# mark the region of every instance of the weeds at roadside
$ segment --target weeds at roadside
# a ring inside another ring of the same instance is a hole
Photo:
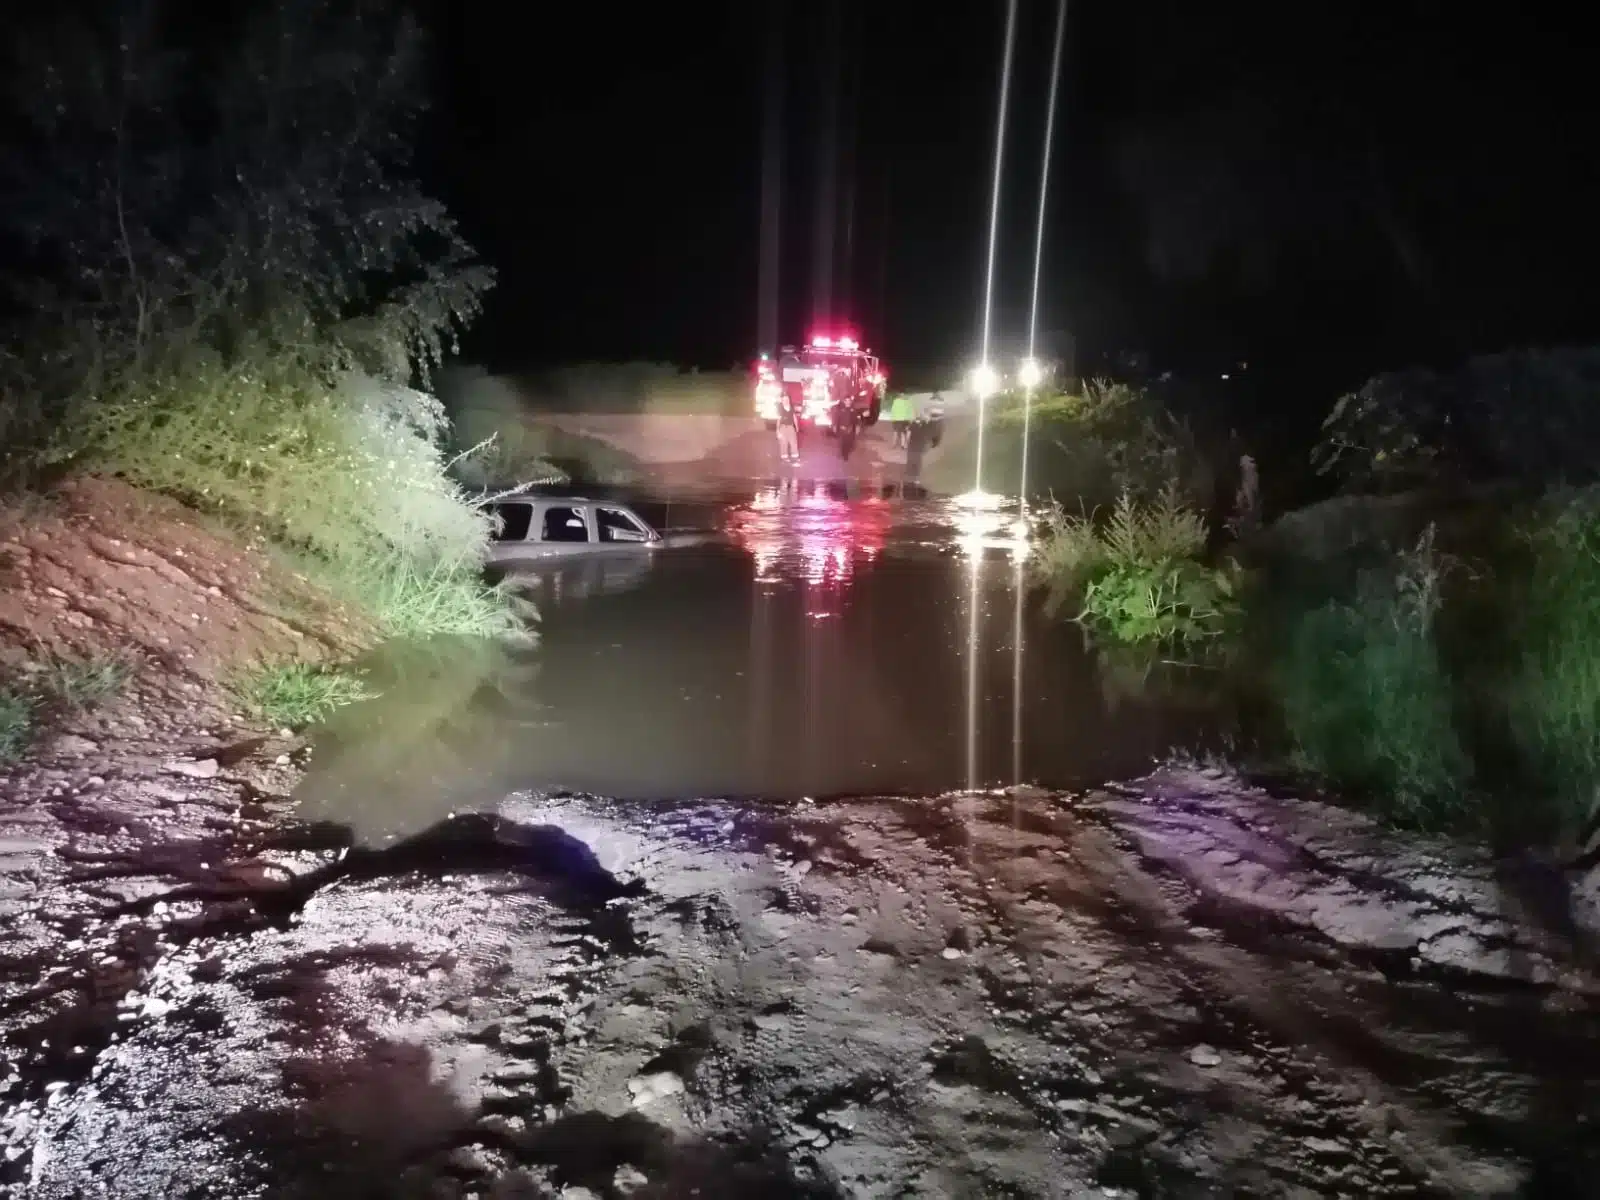
[[[1030,402],[1017,393],[1002,394],[989,403],[991,429],[985,434],[982,476],[990,490],[1014,493],[1020,489],[1024,424],[1028,429],[1028,477],[1031,492],[1051,491],[1070,495],[1091,508],[1113,505],[1125,492],[1141,503],[1153,503],[1172,491],[1190,506],[1206,506],[1214,485],[1214,472],[1193,431],[1151,393],[1130,384],[1088,380],[1077,394],[1039,395]],[[972,479],[977,447],[974,440],[969,452],[946,453],[942,470],[952,470],[955,479]]]
[[[1154,504],[1142,505],[1124,491],[1109,519],[1101,525],[1090,515],[1071,516],[1058,506],[1047,516],[1047,533],[1036,558],[1035,571],[1048,590],[1048,604],[1054,611],[1075,602],[1078,621],[1111,642],[1129,645],[1197,646],[1222,636],[1235,613],[1238,572],[1231,560],[1219,566],[1203,562],[1209,536],[1203,518],[1182,504],[1173,488],[1168,488]]]
[[[1387,569],[1369,569],[1361,575],[1352,598],[1329,601],[1300,616],[1290,636],[1286,655],[1278,669],[1278,693],[1297,766],[1332,784],[1372,798],[1388,818],[1415,828],[1446,828],[1464,823],[1470,812],[1471,761],[1454,725],[1452,683],[1438,652],[1434,633],[1441,602],[1443,562],[1435,550],[1431,526],[1420,542]]]
[[[34,730],[35,701],[31,696],[10,686],[0,686],[0,765],[8,764],[18,759],[30,743]]]
[[[333,564],[302,560],[301,569],[376,618],[386,635],[407,640],[443,636],[531,639],[536,613],[532,605],[502,586],[486,582],[475,556],[454,560],[442,559],[427,565],[408,560],[376,558]]]
[[[64,713],[79,715],[96,709],[121,693],[132,677],[135,663],[131,655],[112,653],[78,659],[43,650],[22,666],[21,679],[0,685],[0,763],[15,762],[29,746],[44,721]]]
[[[1535,554],[1532,577],[1516,623],[1520,661],[1518,674],[1506,693],[1508,719],[1515,742],[1528,767],[1555,806],[1555,824],[1565,836],[1573,836],[1592,823],[1600,809],[1600,492],[1563,498],[1554,514],[1537,523],[1528,533]]]
[[[113,653],[77,659],[51,654],[42,657],[37,664],[39,687],[47,698],[73,713],[87,712],[114,698],[124,690],[132,676],[134,667],[133,660],[129,655]]]
[[[277,728],[299,729],[325,721],[336,709],[375,696],[360,677],[348,671],[300,663],[254,669],[241,675],[231,685],[232,693],[249,714]]]

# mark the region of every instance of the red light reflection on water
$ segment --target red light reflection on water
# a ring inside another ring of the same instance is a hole
[[[749,505],[733,512],[729,518],[731,536],[753,557],[757,581],[802,580],[811,586],[843,591],[860,563],[871,561],[882,551],[893,516],[890,507],[875,493],[852,498],[846,487],[813,481],[788,481],[763,490]]]

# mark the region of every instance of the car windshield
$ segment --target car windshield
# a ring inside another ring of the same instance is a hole
[[[848,368],[853,366],[858,360],[860,356],[855,353],[809,349],[799,356],[801,362],[806,366],[815,367]]]

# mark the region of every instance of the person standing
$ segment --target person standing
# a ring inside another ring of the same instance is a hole
[[[893,441],[896,448],[908,449],[911,426],[916,416],[915,406],[909,394],[902,392],[895,395],[890,405],[889,418],[893,433]]]
[[[791,398],[785,390],[781,397],[778,408],[777,435],[780,458],[786,463],[795,464],[799,463],[798,429],[798,416]]]

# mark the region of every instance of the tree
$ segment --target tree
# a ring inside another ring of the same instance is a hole
[[[17,32],[8,78],[19,137],[0,192],[0,232],[22,266],[7,277],[7,331],[0,433],[9,449],[55,425],[59,454],[89,453],[111,428],[162,403],[193,402],[182,385],[203,376],[210,386],[264,372],[283,383],[317,381],[329,397],[352,369],[392,384],[412,383],[435,366],[492,282],[445,210],[407,174],[412,127],[420,109],[421,32],[414,21],[362,0],[283,0],[237,13],[171,0],[128,0]],[[416,412],[418,428],[438,419]],[[212,400],[225,412],[226,388]]]

